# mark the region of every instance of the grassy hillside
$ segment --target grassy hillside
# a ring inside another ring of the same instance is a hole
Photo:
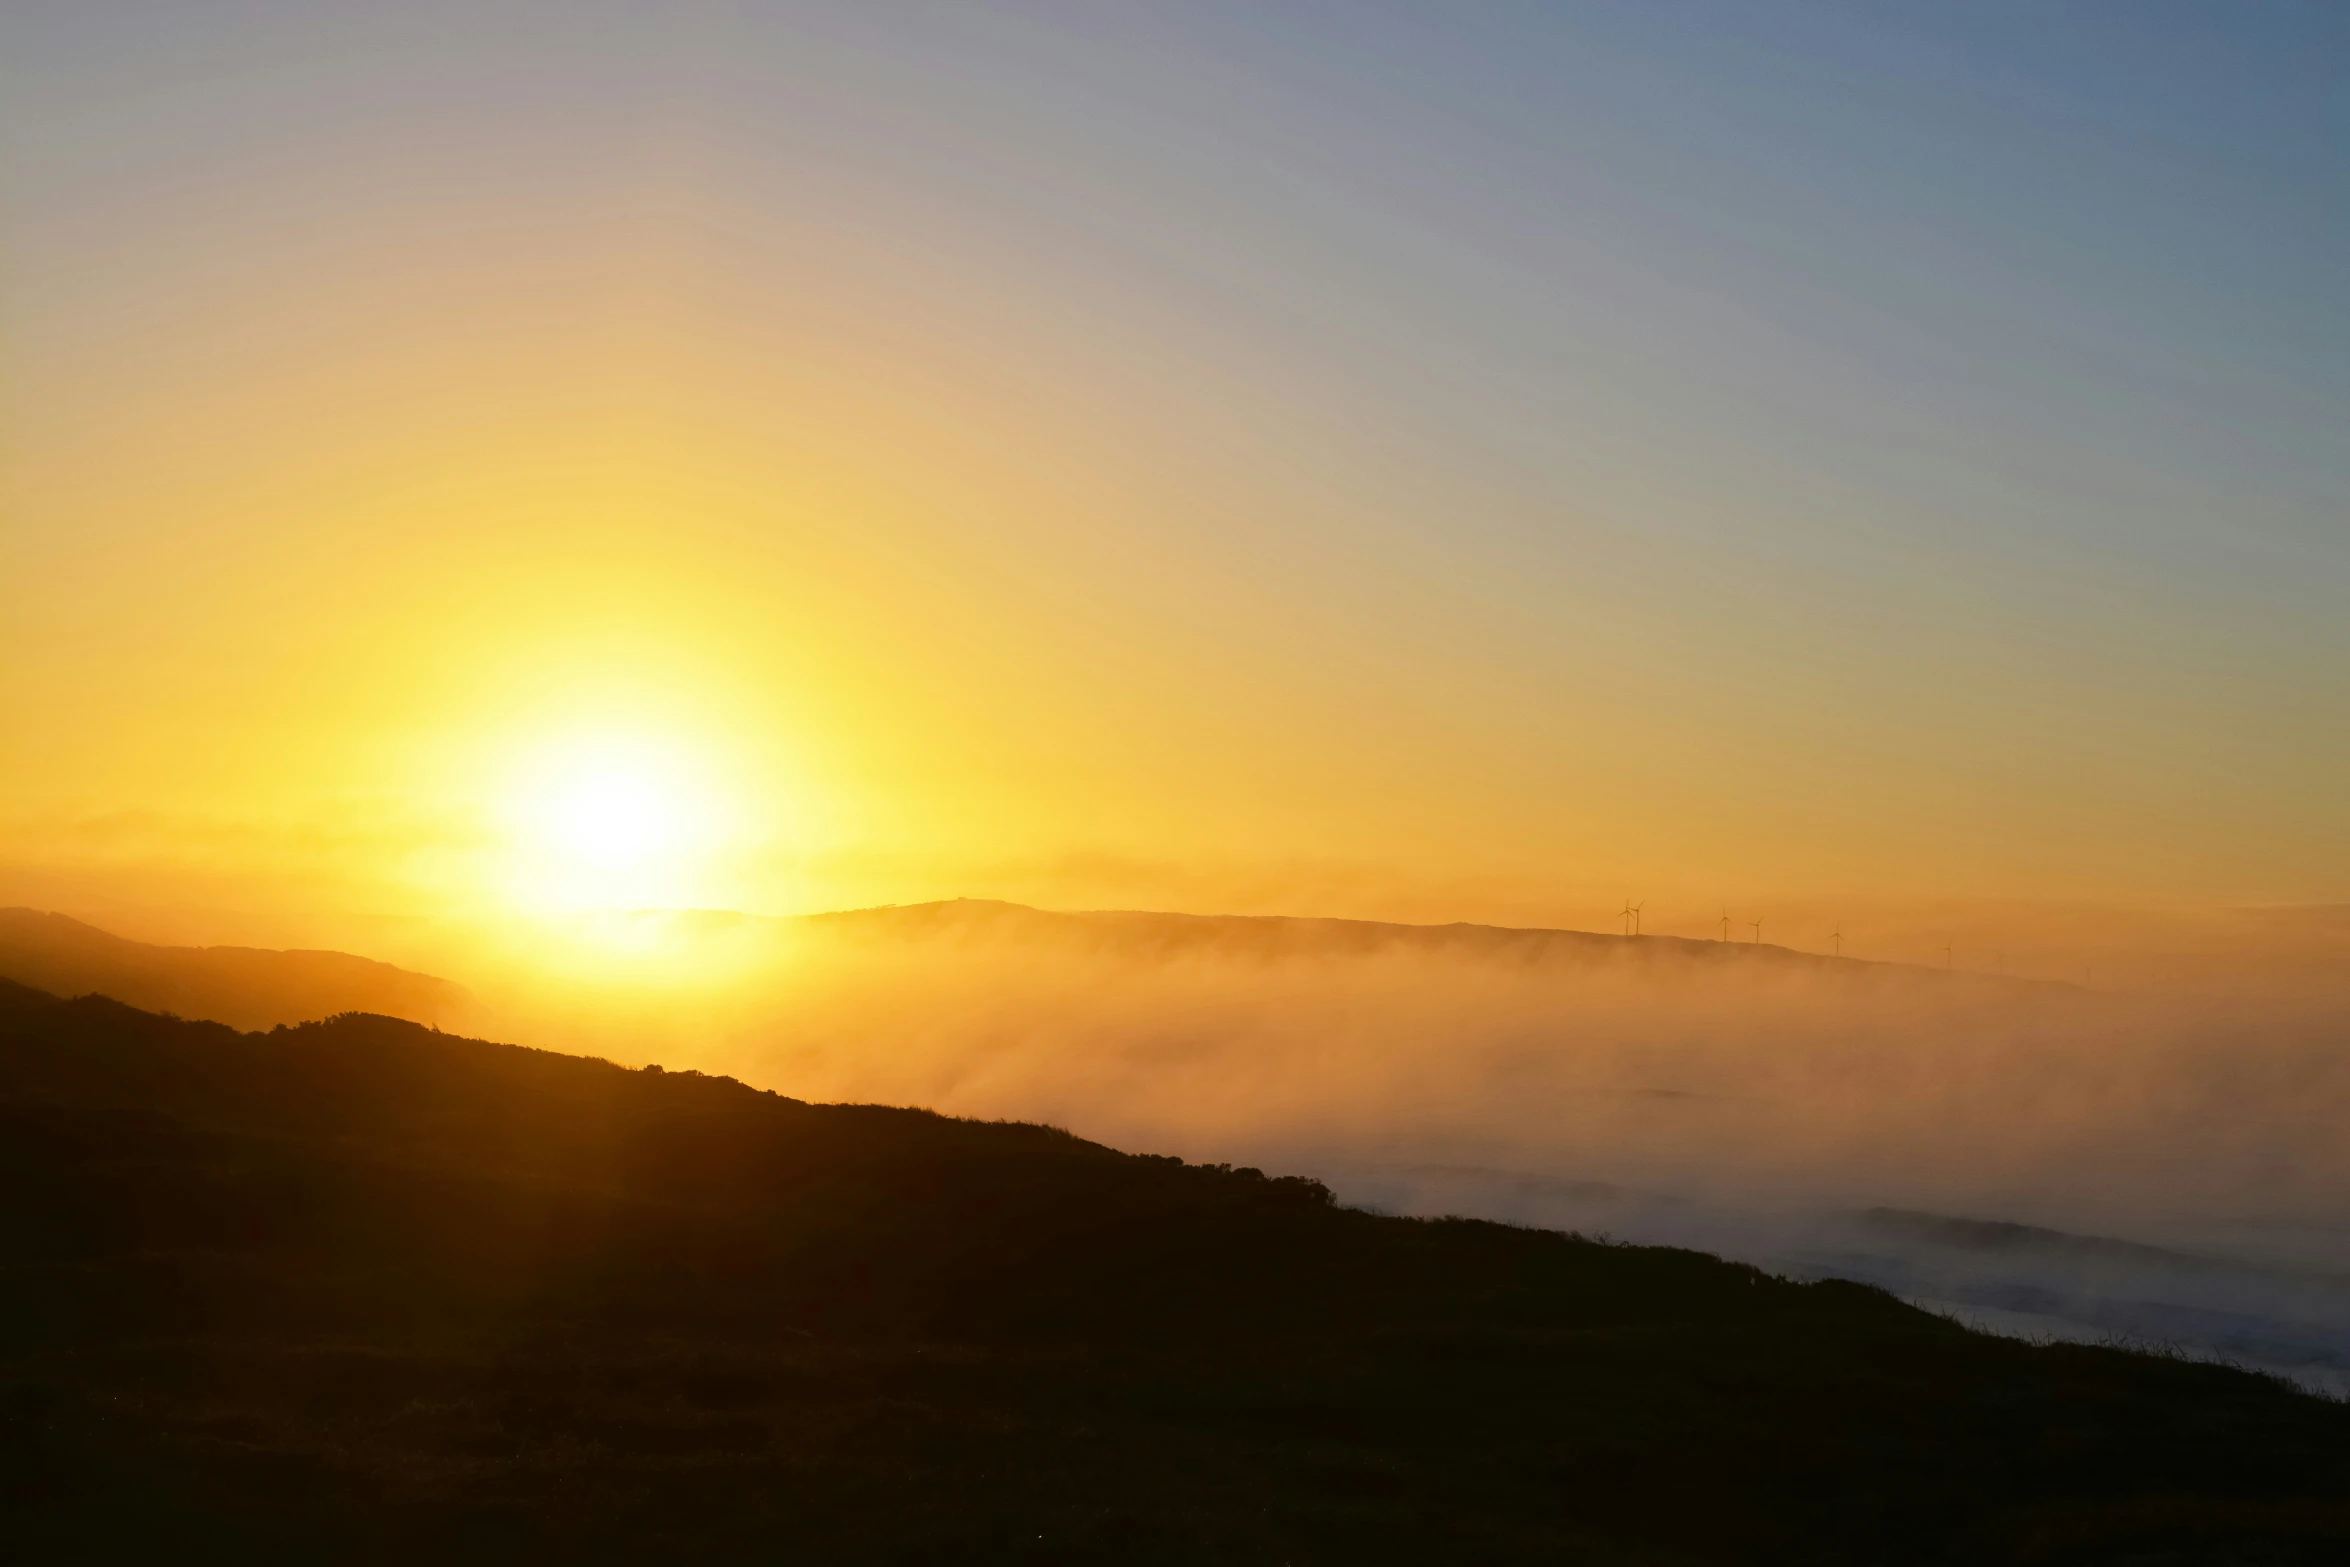
[[[1793,1285],[1706,1257],[1475,1223],[1402,1221],[1334,1208],[1313,1183],[1115,1152],[1042,1127],[964,1122],[904,1109],[807,1105],[732,1083],[476,1042],[365,1015],[257,1035],[0,987],[0,1482],[20,1559],[1319,1563],[2322,1562],[2350,1552],[2350,1411],[2229,1370],[2110,1351],[1984,1339],[1854,1285]]]

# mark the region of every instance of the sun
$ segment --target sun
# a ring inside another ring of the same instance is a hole
[[[504,813],[510,847],[508,891],[525,905],[551,909],[672,906],[693,902],[700,877],[725,834],[715,791],[690,749],[643,734],[568,739],[540,747],[510,782]]]
[[[582,864],[615,869],[645,864],[676,846],[690,809],[678,795],[655,779],[626,772],[603,772],[582,777],[562,788],[546,803],[543,827],[548,842]]]

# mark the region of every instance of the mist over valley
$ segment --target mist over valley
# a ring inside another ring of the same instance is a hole
[[[599,915],[574,927],[587,961],[605,952],[616,977],[601,985],[566,967],[533,987],[496,968],[471,989],[345,959],[339,988],[317,989],[323,955],[285,954],[285,971],[225,1004],[223,1021],[275,1023],[345,1011],[377,1011],[621,1061],[707,1071],[811,1101],[913,1105],[957,1115],[1047,1122],[1112,1146],[1310,1176],[1374,1211],[1476,1217],[1714,1252],[1794,1277],[1853,1278],[2003,1334],[2153,1345],[2259,1367],[2338,1393],[2350,1358],[2350,1009],[2304,986],[2277,996],[2144,994],[1801,953],[1768,944],[1481,926],[1135,913],[1059,914],[983,899],[780,919],[709,913]],[[219,952],[114,942],[63,918],[5,915],[10,978],[168,999],[221,967]],[[275,954],[235,958],[254,977]]]

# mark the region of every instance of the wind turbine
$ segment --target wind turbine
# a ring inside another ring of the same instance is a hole
[[[1645,901],[1639,904],[1629,905],[1632,918],[1632,934],[1638,937],[1641,933],[1641,912],[1645,906]]]
[[[1764,922],[1764,918],[1758,917],[1757,919],[1747,922],[1754,931],[1753,942],[1759,945],[1761,928]]]
[[[1623,907],[1619,912],[1619,916],[1623,922],[1622,934],[1629,937],[1633,932],[1633,925],[1636,915],[1636,911],[1627,896]]]
[[[1841,934],[1839,918],[1832,933],[1832,940],[1834,944],[1834,955],[1841,958],[1841,946],[1843,938]]]
[[[1946,972],[1954,967],[1953,958],[1953,948],[1947,942],[1944,949]]]
[[[1722,912],[1720,923],[1720,940],[1725,943],[1729,942],[1730,936],[1731,919],[1725,906]]]

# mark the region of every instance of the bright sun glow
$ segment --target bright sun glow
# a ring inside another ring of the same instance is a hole
[[[686,807],[651,779],[624,774],[605,774],[581,778],[548,803],[545,824],[549,840],[585,864],[613,868],[641,865],[675,844]]]
[[[513,858],[508,888],[519,903],[544,909],[653,907],[693,903],[701,873],[724,836],[715,790],[685,748],[643,736],[574,740],[546,746],[517,771],[504,811]]]

